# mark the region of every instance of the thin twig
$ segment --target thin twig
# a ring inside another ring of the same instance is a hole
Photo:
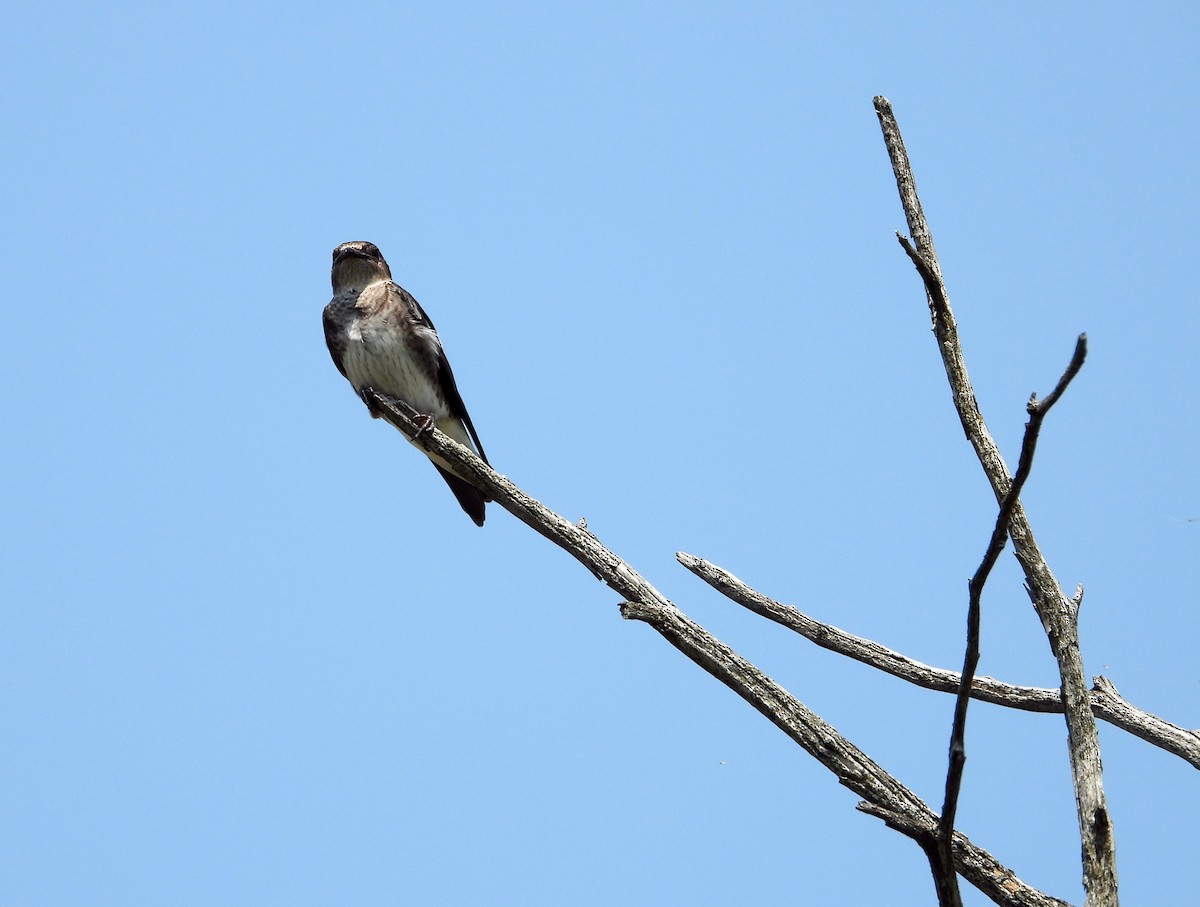
[[[993,568],[1005,546],[1012,511],[1030,474],[1042,423],[1046,415],[1081,368],[1086,357],[1087,348],[1086,335],[1080,334],[1071,361],[1052,393],[1040,402],[1033,395],[1027,408],[1030,418],[1026,426],[1017,472],[1001,506],[984,558],[969,583],[969,596],[967,640],[963,666],[953,719],[944,801],[939,823],[938,852],[943,867],[948,870],[953,865],[950,847],[966,758],[965,730],[967,714],[974,678],[980,655],[980,620],[982,591]]]

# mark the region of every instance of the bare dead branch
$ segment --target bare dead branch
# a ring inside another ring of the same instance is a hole
[[[981,596],[988,578],[1005,546],[1012,511],[1030,474],[1042,423],[1047,414],[1082,367],[1086,356],[1086,335],[1080,334],[1070,363],[1051,394],[1039,403],[1034,394],[1027,407],[1030,417],[1026,426],[1017,473],[1001,505],[985,555],[969,583],[967,638],[963,668],[953,716],[944,801],[939,823],[936,853],[944,874],[953,873],[953,859],[950,842],[954,828],[966,757],[965,729],[971,690],[980,655]],[[939,902],[955,905],[961,902],[955,885],[945,885],[939,880]],[[941,887],[948,889],[943,897]]]
[[[1014,501],[1008,531],[1026,579],[1026,588],[1046,632],[1059,669],[1083,855],[1083,877],[1088,907],[1116,907],[1118,902],[1114,840],[1111,817],[1104,796],[1098,738],[1078,642],[1078,610],[1062,591],[1036,543],[1020,502]],[[890,103],[880,96],[874,102],[893,167],[900,198],[916,247],[900,236],[901,243],[916,266],[926,290],[939,350],[964,432],[972,445],[999,502],[1004,502],[1012,480],[980,413],[967,372],[940,267],[917,195],[911,168]]]
[[[1026,410],[1032,415],[1031,425],[1036,418],[1040,430],[1041,420],[1059,399],[1070,383],[1082,368],[1087,355],[1087,334],[1081,334],[1077,339],[1076,347],[1069,365],[1051,394],[1039,401],[1034,394],[1031,398]],[[1022,461],[1026,455],[1023,445]],[[1032,459],[1032,449],[1028,455]]]
[[[422,429],[409,406],[368,388],[364,392],[382,417],[422,450],[436,455],[458,475],[485,491],[493,501],[567,552],[622,596],[621,616],[647,623],[682,653],[743,698],[829,770],[843,784],[865,800],[858,807],[920,843],[936,834],[937,818],[928,805],[774,681],[679,610],[623,560],[601,544],[592,532],[567,520],[535,500],[468,450],[435,428]],[[956,870],[994,902],[1011,907],[1065,907],[1065,903],[1028,886],[988,853],[957,832],[953,835]]]
[[[962,902],[957,873],[954,869],[952,848],[953,832],[953,823],[949,827],[949,831],[943,838],[943,826],[939,821],[939,826],[935,833],[924,838],[919,842],[929,863],[939,907],[962,907]]]
[[[961,684],[961,675],[953,671],[924,664],[871,640],[848,633],[830,624],[820,622],[795,607],[781,603],[759,592],[725,569],[688,553],[680,552],[675,556],[684,567],[737,604],[800,635],[814,644],[926,689],[945,693],[956,692]],[[1107,678],[1097,677],[1091,695],[1091,708],[1097,717],[1179,757],[1200,770],[1200,732],[1183,728],[1134,706],[1122,698]],[[972,699],[1023,711],[1060,714],[1064,711],[1060,690],[1016,685],[986,676],[975,676],[971,690]]]
[[[893,164],[894,175],[910,233],[916,244],[916,249],[910,252],[914,259],[919,259],[930,273],[929,278],[932,283],[940,283],[941,274],[936,251],[916,188],[914,176],[899,127],[887,98],[875,97],[874,102],[888,154]],[[902,244],[907,242],[901,237]]]

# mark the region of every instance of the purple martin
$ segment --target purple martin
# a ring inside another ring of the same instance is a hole
[[[400,399],[429,419],[438,429],[487,460],[434,325],[414,297],[392,280],[391,270],[377,247],[368,241],[351,241],[334,248],[331,278],[333,297],[323,312],[325,339],[335,365],[361,397],[368,386],[383,395]],[[466,512],[478,526],[484,525],[486,495],[451,472],[445,462],[431,455],[432,462]],[[373,417],[379,418],[368,402]]]

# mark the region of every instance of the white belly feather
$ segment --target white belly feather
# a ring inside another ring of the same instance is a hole
[[[348,377],[355,389],[370,385],[382,393],[402,399],[419,413],[431,415],[439,421],[450,414],[435,382],[413,357],[402,329],[385,320],[370,318],[359,318],[351,323],[347,336],[348,341],[343,362]]]

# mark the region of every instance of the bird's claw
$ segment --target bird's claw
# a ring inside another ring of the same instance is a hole
[[[417,430],[413,436],[413,441],[434,427],[435,421],[430,415],[418,413],[412,419],[417,426]]]
[[[411,414],[410,418],[418,427],[411,440],[415,440],[435,426],[437,421],[430,415],[419,413],[399,400],[394,401],[405,414]],[[359,395],[367,407],[372,418],[378,418],[382,417],[382,411],[377,401],[377,396],[382,396],[371,385],[364,385],[359,391]]]

